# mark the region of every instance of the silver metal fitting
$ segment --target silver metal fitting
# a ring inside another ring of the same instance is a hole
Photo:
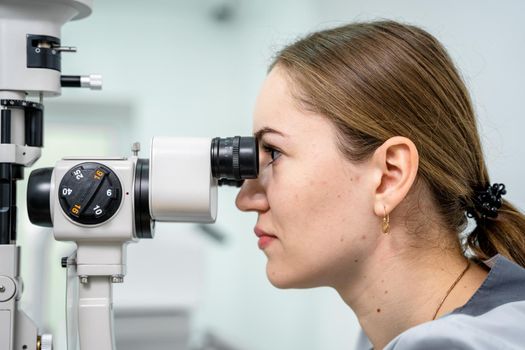
[[[76,47],[68,46],[56,46],[52,47],[52,49],[58,52],[73,52],[73,53],[77,52],[77,48]]]
[[[88,282],[88,276],[79,276],[80,283],[83,284],[87,284]]]
[[[1,285],[0,286],[0,293],[4,293],[6,290],[5,286]]]
[[[133,156],[138,156],[138,155],[139,150],[140,152],[141,146],[140,142],[134,142],[132,145],[131,150],[133,154]]]
[[[53,348],[53,338],[51,334],[43,334],[38,337],[38,344],[40,345],[38,348],[38,350],[52,350]]]
[[[117,276],[112,276],[111,278],[111,282],[114,283],[123,283],[124,281],[124,280],[123,276],[121,276],[115,275]]]
[[[93,90],[101,90],[102,88],[103,80],[101,75],[97,74],[93,74],[86,76],[82,76],[80,77],[81,87],[87,87]]]

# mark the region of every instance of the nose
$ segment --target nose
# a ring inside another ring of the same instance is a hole
[[[245,180],[236,198],[236,205],[240,210],[245,212],[249,211],[264,212],[269,209],[269,205],[264,187],[261,182],[261,178]]]

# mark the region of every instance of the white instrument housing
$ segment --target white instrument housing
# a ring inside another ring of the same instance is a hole
[[[217,179],[212,177],[210,156],[211,138],[180,138],[156,137],[152,139],[150,162],[150,207],[151,217],[156,221],[207,223],[215,222],[217,214]]]

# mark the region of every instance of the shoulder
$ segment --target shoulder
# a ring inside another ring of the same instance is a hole
[[[497,307],[508,303],[525,300],[525,269],[517,264],[500,255],[496,255],[491,259],[485,262],[491,269],[486,279],[482,285],[465,305],[453,311],[452,314],[464,314],[474,316],[482,315]]]
[[[413,350],[418,349],[433,350],[442,349],[461,350],[516,349],[522,349],[524,340],[525,328],[525,301],[516,301],[499,306],[480,316],[475,316],[463,314],[450,314],[437,320],[419,325],[406,331],[391,341],[384,350]]]

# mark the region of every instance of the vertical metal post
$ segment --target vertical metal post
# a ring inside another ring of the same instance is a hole
[[[1,118],[0,139],[0,143],[4,144],[8,144],[11,143],[11,110],[4,108],[1,111]]]
[[[12,164],[6,163],[0,163],[0,244],[11,244],[16,238],[16,185],[12,175]]]

